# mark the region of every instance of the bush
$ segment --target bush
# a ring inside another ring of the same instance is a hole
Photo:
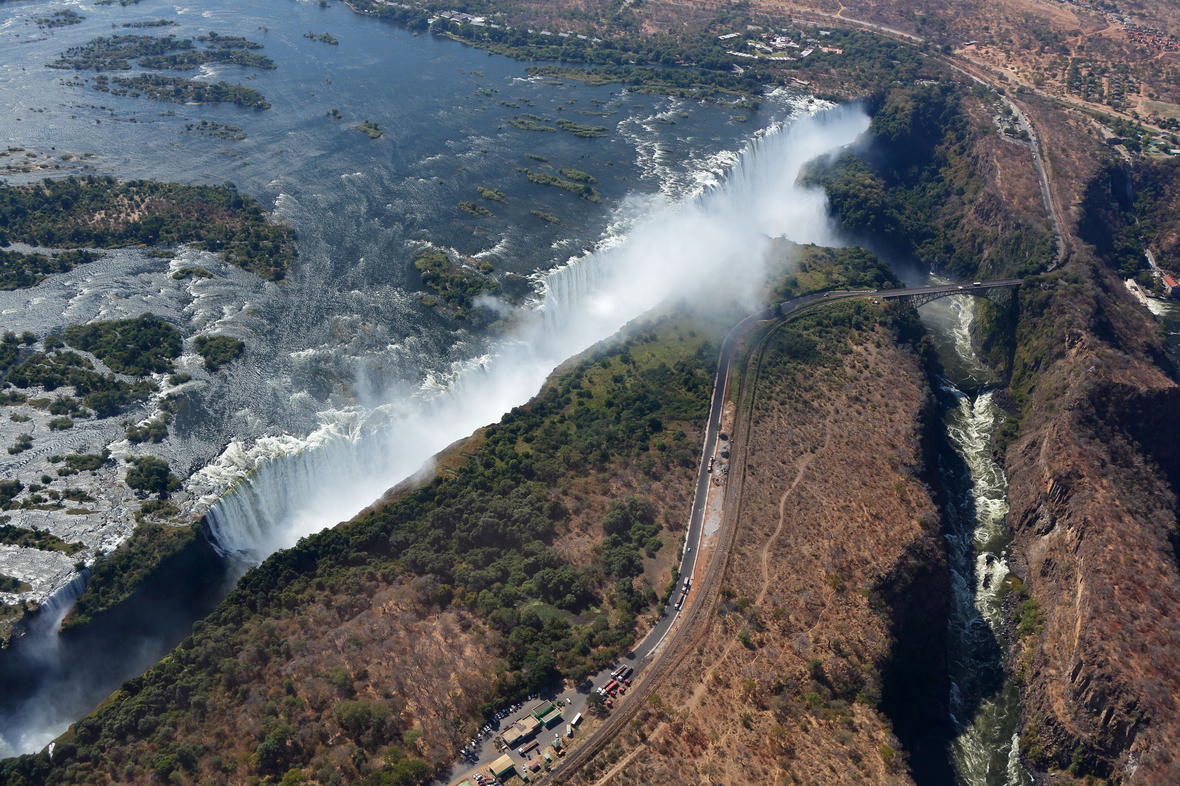
[[[196,351],[205,359],[205,367],[214,373],[223,365],[228,363],[237,358],[243,353],[245,346],[244,342],[228,336],[217,336],[213,337],[199,336],[194,340]]]
[[[171,473],[168,463],[151,455],[132,460],[135,468],[128,472],[126,483],[131,488],[149,493],[159,494],[161,498],[166,498],[169,492],[179,489],[181,484],[180,480]]]

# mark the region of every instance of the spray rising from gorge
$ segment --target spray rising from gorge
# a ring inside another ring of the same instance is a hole
[[[676,205],[660,199],[623,206],[633,216],[624,239],[560,267],[542,278],[540,302],[518,312],[519,327],[490,353],[462,364],[445,384],[429,384],[401,394],[367,412],[325,413],[323,427],[296,451],[261,461],[208,510],[216,542],[225,552],[254,563],[310,534],[354,515],[393,485],[423,468],[432,455],[532,397],[557,365],[618,331],[628,322],[663,302],[685,299],[701,306],[737,300],[755,308],[770,238],[782,236],[799,243],[838,245],[822,191],[803,188],[796,181],[806,162],[852,143],[868,127],[869,119],[859,107],[838,107],[796,121],[749,145],[722,185],[694,200]]]

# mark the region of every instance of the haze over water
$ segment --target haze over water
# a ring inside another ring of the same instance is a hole
[[[224,547],[253,560],[350,515],[418,467],[434,450],[528,399],[553,366],[666,298],[718,293],[715,281],[758,277],[766,234],[785,234],[799,241],[831,242],[822,196],[794,188],[798,167],[808,159],[854,139],[868,124],[854,109],[831,112],[822,124],[793,127],[750,152],[747,143],[776,121],[799,114],[804,103],[780,92],[742,124],[730,108],[526,78],[521,64],[354,15],[345,8],[279,3],[245,9],[212,2],[180,7],[145,0],[136,6],[75,6],[87,21],[46,34],[24,21],[67,6],[54,2],[3,7],[0,13],[0,47],[15,54],[0,66],[0,111],[21,120],[5,125],[3,143],[58,155],[95,153],[87,164],[100,174],[178,182],[233,183],[298,230],[300,260],[283,283],[267,283],[192,249],[168,262],[129,248],[29,289],[0,294],[6,327],[46,335],[72,323],[157,313],[191,336],[224,332],[247,341],[246,357],[211,376],[190,353],[178,365],[195,377],[169,440],[152,450],[187,475],[188,505],[200,510],[253,467],[259,468],[215,514]],[[133,32],[242,35],[261,42],[279,69],[261,72],[230,66],[194,75],[257,87],[273,105],[268,111],[174,105],[106,94],[68,82],[88,75],[42,68],[64,50],[111,31],[111,25],[158,18],[176,19],[182,26]],[[0,735],[12,751],[36,751],[120,683],[164,654],[176,639],[126,642],[131,657],[89,673],[89,659],[60,651],[48,630],[46,644],[23,649],[42,680],[16,708],[6,707]],[[542,299],[507,336],[478,336],[421,304],[413,256],[426,243],[489,261],[511,287],[510,272],[525,276],[565,265],[557,274],[515,286]],[[603,196],[601,206],[525,181],[517,167],[589,171]],[[514,129],[505,120],[525,112],[608,127],[609,136],[594,140]],[[122,433],[92,420],[71,430],[69,450],[96,450]],[[508,203],[488,203],[497,217],[477,220],[457,210],[458,200],[478,200],[477,186],[504,190]],[[250,138],[240,142],[184,134],[184,124],[203,120],[240,126]],[[170,273],[189,264],[214,271],[214,279],[177,281]],[[366,119],[380,123],[386,138],[375,141],[348,128]],[[302,37],[308,30],[336,35],[338,48]],[[532,209],[557,215],[560,226],[538,220]],[[750,296],[744,284],[726,292],[729,297]]]
[[[74,154],[97,153],[88,165],[117,177],[218,184],[230,181],[299,231],[299,263],[282,284],[269,284],[192,250],[170,264],[127,250],[27,290],[0,294],[6,326],[43,335],[73,322],[127,317],[151,310],[178,325],[185,334],[227,333],[247,341],[246,358],[213,376],[185,366],[197,378],[162,456],[185,474],[220,459],[217,467],[190,481],[188,488],[210,502],[259,457],[298,450],[314,432],[351,433],[368,422],[376,405],[437,392],[490,347],[488,341],[421,305],[413,256],[425,242],[492,263],[508,287],[526,293],[536,285],[506,278],[549,268],[618,233],[661,198],[680,200],[716,183],[752,135],[794,110],[787,95],[737,123],[734,109],[624,92],[620,85],[597,87],[527,78],[523,64],[355,14],[342,5],[278,2],[248,5],[208,2],[180,5],[145,0],[128,8],[57,3],[7,4],[0,11],[0,112],[11,119],[0,133],[5,146]],[[43,68],[67,48],[113,33],[194,36],[213,31],[257,40],[278,66],[271,72],[222,65],[185,76],[239,83],[262,91],[273,108],[260,112],[231,106],[187,106],[113,95],[63,83],[92,75]],[[576,168],[597,177],[602,205],[526,181],[517,169]],[[523,112],[608,127],[609,136],[597,139],[518,130],[506,121]],[[183,126],[203,120],[239,126],[249,137],[242,143],[185,134]],[[488,203],[496,217],[475,219],[456,208],[460,200],[480,201],[476,186],[503,190],[508,203]],[[42,32],[27,21],[70,6],[87,18],[82,24]],[[182,265],[201,265],[218,274],[215,279],[177,282],[169,274]],[[375,141],[350,128],[365,119],[380,123],[386,137]],[[162,18],[179,21],[180,27],[124,29],[123,23]],[[332,32],[339,47],[306,39],[307,31]],[[530,211],[552,213],[563,223],[550,225]],[[15,182],[43,177],[42,173],[11,178]],[[344,120],[326,116],[335,107]]]

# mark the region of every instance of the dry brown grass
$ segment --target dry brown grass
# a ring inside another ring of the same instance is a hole
[[[840,360],[809,374],[767,380],[761,387],[733,556],[724,582],[723,601],[711,619],[709,634],[622,738],[590,766],[585,782],[624,783],[878,782],[901,783],[910,781],[888,722],[871,704],[855,701],[858,692],[870,693],[881,682],[877,671],[889,657],[889,622],[870,607],[870,600],[915,543],[933,537],[918,520],[936,521],[936,508],[916,474],[922,463],[919,420],[926,395],[915,360],[892,344],[881,331]]]

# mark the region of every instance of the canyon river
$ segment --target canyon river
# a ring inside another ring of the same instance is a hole
[[[0,293],[5,328],[45,335],[72,323],[156,313],[192,337],[226,333],[248,342],[244,360],[210,375],[190,350],[178,364],[194,377],[170,438],[152,450],[186,477],[178,502],[192,515],[207,514],[218,549],[244,567],[356,513],[452,442],[530,399],[554,367],[665,300],[754,305],[768,237],[839,246],[822,195],[794,184],[803,162],[855,141],[869,121],[857,108],[828,108],[786,91],[774,92],[756,113],[709,103],[630,93],[623,86],[528,78],[522,64],[351,13],[343,6],[272,2],[245,7],[206,2],[183,5],[145,0],[130,7],[41,2],[0,9],[0,41],[11,56],[0,67],[0,109],[16,119],[2,133],[6,146],[37,151],[64,169],[10,174],[10,182],[92,172],[120,177],[217,184],[229,181],[298,231],[299,260],[285,282],[267,283],[192,248],[167,261],[127,248],[29,289]],[[956,736],[950,753],[962,784],[1030,784],[1014,753],[1020,699],[1000,669],[997,637],[1003,579],[1005,480],[990,456],[990,435],[1003,419],[987,389],[995,383],[969,350],[969,304],[954,298],[922,309],[947,367],[947,433],[959,461],[946,463],[954,605],[951,659]],[[0,755],[38,750],[129,677],[159,659],[186,633],[199,609],[178,601],[164,626],[59,642],[54,629],[87,575],[66,558],[37,562],[5,548],[0,567],[32,584],[46,611],[19,644],[0,658],[0,679],[27,684],[0,701]],[[158,18],[179,22],[167,32],[186,37],[214,31],[256,39],[278,68],[204,67],[195,78],[239,82],[263,91],[272,109],[177,105],[94,91],[73,74],[43,68],[61,52],[123,24]],[[515,299],[486,302],[507,326],[491,333],[478,332],[424,304],[413,256],[428,244],[461,260],[487,261]],[[93,516],[59,517],[48,511],[16,511],[13,519],[86,543],[88,560],[122,542],[134,526],[124,488],[98,477],[90,490],[102,499]],[[43,440],[18,459],[0,459],[0,476],[38,476],[54,451],[128,450],[120,424],[92,421]],[[602,204],[528,182],[521,169],[583,170],[596,178]],[[507,120],[524,112],[606,126],[608,136],[591,139],[514,128]],[[482,186],[504,192],[491,217],[475,218],[456,209]],[[83,10],[85,22],[45,32],[28,20],[70,6]],[[189,134],[185,126],[204,120],[242,127],[245,141]],[[196,264],[216,273],[210,280],[173,280],[173,271]],[[385,135],[376,141],[350,128],[366,119],[379,123]],[[304,32],[327,29],[340,46],[307,39]],[[17,426],[5,422],[0,438],[10,444]]]

